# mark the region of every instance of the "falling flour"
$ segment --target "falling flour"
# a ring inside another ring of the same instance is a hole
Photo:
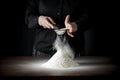
[[[74,61],[74,51],[73,51],[68,43],[64,34],[66,30],[55,30],[56,34],[57,32],[57,37],[54,44],[54,48],[58,51],[45,63],[41,65],[44,67],[49,68],[57,68],[61,69],[64,68],[68,68],[78,66],[80,65],[78,63]]]

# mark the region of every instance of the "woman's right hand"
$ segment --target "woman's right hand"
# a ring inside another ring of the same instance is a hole
[[[42,25],[44,29],[45,28],[46,30],[46,28],[49,29],[53,29],[54,28],[54,24],[55,26],[56,24],[52,18],[47,16],[39,16],[38,21],[38,23],[41,27]]]

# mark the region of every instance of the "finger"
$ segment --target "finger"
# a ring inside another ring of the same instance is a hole
[[[67,33],[70,37],[74,37],[75,36],[69,33]]]
[[[46,22],[46,23],[48,26],[49,27],[52,29],[54,28],[53,24],[50,23],[48,19]]]
[[[70,37],[74,37],[75,36],[71,33],[67,31],[67,33]]]
[[[72,33],[73,31],[72,27],[70,30],[69,28],[69,32]]]
[[[71,25],[69,24],[67,24],[66,27],[66,29],[72,29]]]
[[[50,29],[50,27],[46,24],[44,24],[44,28],[47,29],[45,28]]]
[[[51,28],[47,23],[46,26],[48,29],[52,29]]]
[[[69,24],[64,25],[66,26],[66,29],[71,29],[71,25]]]
[[[43,28],[46,28],[45,24],[44,26],[43,24]]]
[[[44,22],[44,27],[50,29],[52,28],[49,26],[47,21]]]
[[[46,25],[45,24],[41,25],[44,27],[42,28],[46,28]]]
[[[70,23],[69,19],[70,21],[70,15],[67,15],[65,19],[65,24],[66,24]]]
[[[72,33],[73,31],[73,29],[71,25],[70,25],[65,28],[69,31],[68,32]]]
[[[51,23],[55,25],[56,25],[56,24],[52,18],[50,17],[48,17],[48,18],[50,22]]]

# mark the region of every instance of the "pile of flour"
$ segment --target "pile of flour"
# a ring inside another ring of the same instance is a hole
[[[44,67],[49,68],[60,68],[58,69],[63,68],[68,68],[78,66],[80,65],[78,63],[74,61],[74,51],[73,51],[68,43],[68,40],[67,42],[66,38],[64,34],[66,30],[63,32],[63,29],[62,31],[58,30],[55,30],[56,34],[57,32],[57,37],[54,44],[54,48],[58,51],[45,63],[41,65]]]

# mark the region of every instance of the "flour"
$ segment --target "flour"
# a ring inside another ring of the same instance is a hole
[[[63,30],[55,30],[56,34],[57,32],[57,37],[54,44],[54,48],[58,51],[50,58],[51,59],[47,61],[49,62],[44,63],[42,66],[49,68],[60,68],[58,69],[62,68],[66,68],[78,66],[80,65],[78,63],[74,61],[74,51],[73,51],[68,43],[68,40],[67,42],[66,38],[64,34],[66,30],[65,29]]]

